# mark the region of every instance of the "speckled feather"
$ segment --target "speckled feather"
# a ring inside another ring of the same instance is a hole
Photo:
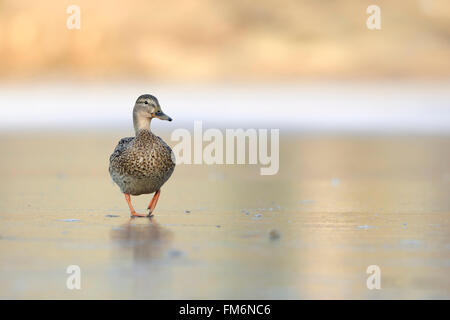
[[[110,157],[110,162],[109,171],[113,180],[120,188],[123,193],[134,195],[146,194],[156,192],[169,179],[175,168],[175,164],[172,159],[172,150],[161,138],[155,135],[148,130],[140,130],[135,137],[129,137],[121,139]]]

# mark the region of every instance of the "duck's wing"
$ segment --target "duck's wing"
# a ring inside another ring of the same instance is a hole
[[[114,161],[120,158],[123,153],[127,150],[133,141],[134,139],[134,137],[125,137],[127,138],[122,138],[118,143],[116,147],[110,157],[110,164],[113,164]]]
[[[152,158],[156,160],[155,161],[154,165],[155,165],[161,169],[159,170],[172,170],[175,166],[175,164],[172,153],[172,149],[159,137],[158,136],[155,144],[154,142],[151,152]]]

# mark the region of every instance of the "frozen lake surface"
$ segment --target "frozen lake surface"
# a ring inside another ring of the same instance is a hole
[[[0,145],[4,151],[0,163],[0,298],[133,298],[229,299],[298,298],[450,298],[450,280],[448,273],[450,262],[450,141],[448,136],[319,136],[302,134],[282,136],[280,143],[280,172],[274,176],[260,176],[258,166],[240,165],[228,166],[178,165],[173,176],[163,188],[154,219],[130,219],[125,199],[108,176],[108,158],[119,138],[130,133],[128,129],[93,133],[74,132],[18,133],[9,132],[0,136]],[[66,286],[68,265],[78,265],[81,269],[81,290],[69,290]],[[378,265],[381,271],[381,290],[367,290],[367,269],[369,265]],[[152,196],[132,197],[137,212],[143,212]]]

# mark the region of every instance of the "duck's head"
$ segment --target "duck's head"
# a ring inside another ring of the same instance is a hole
[[[158,118],[164,120],[172,121],[172,118],[168,116],[162,111],[157,98],[152,95],[148,94],[144,94],[139,97],[136,102],[134,109],[134,113],[136,113],[140,116],[150,118]]]
[[[149,94],[144,94],[139,97],[136,101],[133,111],[133,120],[134,126],[136,133],[140,130],[144,129],[149,131],[150,123],[151,119],[158,118],[164,120],[172,121],[172,118],[168,116],[162,111],[157,98]]]

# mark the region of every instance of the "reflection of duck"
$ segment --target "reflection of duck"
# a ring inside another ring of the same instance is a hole
[[[123,249],[132,249],[133,253],[133,257],[135,261],[148,262],[161,256],[169,241],[170,236],[170,232],[162,227],[153,219],[148,219],[149,222],[140,220],[139,222],[132,218],[120,228],[112,230],[111,234],[111,238],[117,242]]]
[[[121,139],[110,157],[109,171],[113,180],[119,187],[124,194],[132,216],[147,216],[147,215],[136,213],[131,203],[130,195],[137,195],[155,193],[148,207],[149,212],[148,216],[150,216],[155,208],[160,194],[160,189],[165,182],[169,179],[175,168],[175,164],[172,158],[172,150],[162,139],[155,135],[150,130],[150,122],[154,118],[171,121],[172,119],[163,113],[157,99],[154,96],[146,94],[139,97],[136,102],[133,111],[133,120],[136,137],[129,137]]]

